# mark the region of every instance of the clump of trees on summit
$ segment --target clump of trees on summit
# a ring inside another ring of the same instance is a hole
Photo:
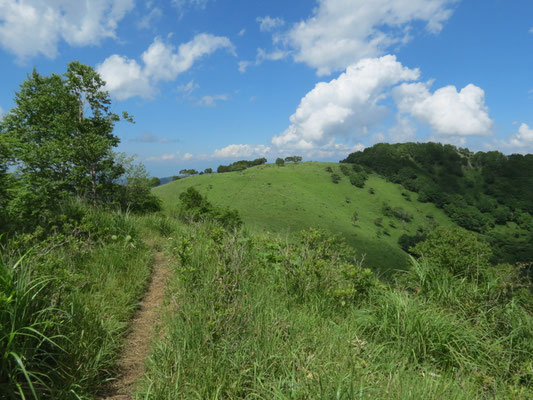
[[[265,164],[267,161],[267,159],[263,157],[264,158],[260,158],[250,161],[246,160],[242,160],[232,163],[228,165],[221,165],[217,168],[217,172],[220,173],[242,171],[246,169],[251,167]]]
[[[285,157],[284,160],[286,162],[290,162],[297,163],[302,161],[302,157],[300,156],[287,156],[289,157]]]

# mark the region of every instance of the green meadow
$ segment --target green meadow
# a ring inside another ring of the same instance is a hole
[[[370,175],[363,189],[350,184],[349,179],[340,172],[338,163],[306,162],[296,164],[291,163],[281,167],[274,165],[261,165],[238,172],[199,175],[178,180],[153,189],[153,193],[162,199],[164,209],[171,214],[177,209],[179,194],[191,186],[207,197],[215,205],[238,209],[247,229],[254,233],[271,232],[288,239],[301,230],[310,227],[319,227],[343,236],[347,242],[355,248],[361,257],[364,253],[366,264],[379,273],[407,267],[408,257],[398,246],[397,241],[402,234],[414,235],[419,228],[428,229],[433,223],[444,226],[454,225],[443,212],[430,203],[417,202],[417,193],[409,192],[399,185],[389,182],[375,174]],[[402,208],[413,215],[412,221],[407,222],[383,215],[383,204]],[[342,178],[338,184],[332,182],[331,173],[326,171],[327,166]],[[355,211],[358,216],[357,222],[352,219]],[[382,218],[380,226],[376,226],[376,220]]]

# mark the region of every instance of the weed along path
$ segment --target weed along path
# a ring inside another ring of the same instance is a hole
[[[169,275],[169,270],[163,253],[157,252],[155,257],[152,276],[146,293],[139,306],[138,310],[134,316],[131,323],[131,330],[125,339],[123,351],[118,364],[119,375],[115,381],[109,383],[104,389],[104,395],[99,399],[106,400],[115,400],[130,399],[133,397],[136,383],[143,374],[144,370],[144,362],[149,353],[155,326],[157,325],[159,319],[159,315],[163,302],[167,279]]]

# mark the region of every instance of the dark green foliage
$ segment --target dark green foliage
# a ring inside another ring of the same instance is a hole
[[[182,175],[184,175],[189,176],[199,174],[197,173],[199,172],[194,169],[183,169],[178,172]]]
[[[220,173],[228,172],[241,171],[251,167],[265,164],[268,160],[265,158],[259,158],[252,161],[245,160],[241,160],[228,165],[227,166],[221,165],[217,168],[217,172]]]
[[[289,157],[285,157],[284,161],[286,162],[290,162],[297,163],[302,161],[302,157],[300,156],[287,156]]]
[[[532,216],[533,204],[530,197],[533,192],[533,155],[521,155],[515,154],[508,156],[493,151],[485,153],[481,152],[474,154],[465,149],[434,143],[408,143],[392,145],[381,143],[363,151],[350,154],[342,163],[353,163],[351,167],[359,169],[360,165],[370,168],[394,182],[400,183],[408,190],[418,192],[418,200],[422,202],[431,202],[443,209],[454,222],[467,229],[482,233],[489,233],[496,224],[503,225],[513,221],[529,232],[533,232],[533,225],[519,221],[522,215]],[[502,255],[501,261],[509,259],[510,252],[502,250],[513,248],[517,256],[514,261],[531,261],[529,254],[525,241],[517,238],[508,237],[499,245],[495,239],[498,235],[491,235],[493,244],[501,250],[496,253]]]
[[[411,197],[409,193],[404,191],[403,193],[402,191],[402,195],[407,201],[411,201]]]
[[[186,191],[182,192],[179,197],[180,201],[180,210],[179,212],[180,218],[186,221],[191,221],[210,220],[215,221],[227,229],[237,229],[243,224],[237,210],[219,208],[214,206],[193,187],[189,187]]]
[[[368,192],[373,195],[374,193],[375,195],[375,189],[371,187],[371,188],[368,189]]]
[[[331,179],[333,183],[338,184],[340,182],[341,178],[338,174],[334,173],[332,174],[331,175]]]
[[[333,173],[333,171],[331,167],[329,166],[325,168],[325,171],[329,173]]]
[[[209,174],[213,173],[213,172],[212,168],[206,168],[204,171],[205,174]]]
[[[179,176],[172,176],[172,181],[175,181],[181,179],[181,177]]]
[[[151,177],[149,181],[149,186],[152,187],[156,187],[162,184],[160,178],[156,177]]]
[[[400,220],[407,222],[411,222],[413,218],[413,214],[405,210],[401,207],[391,207],[391,206],[387,204],[383,204],[382,211],[385,216],[393,217]]]
[[[342,173],[346,176],[350,176],[351,172],[349,166],[344,164],[340,164],[340,169]]]
[[[460,226],[473,231],[480,232],[484,232],[489,228],[494,225],[494,219],[488,214],[481,213],[478,208],[467,204],[464,200],[460,199],[446,204],[443,208],[453,221],[457,223]]]
[[[352,172],[352,173],[349,174],[350,183],[355,186],[361,188],[363,188],[364,187],[366,178],[364,174]]]
[[[278,166],[283,166],[285,163],[284,159],[283,159],[279,157],[275,160],[275,164]]]
[[[399,246],[405,251],[411,253],[412,251],[411,249],[419,243],[423,241],[427,238],[427,234],[424,232],[418,232],[413,235],[409,235],[405,234],[401,235],[398,241]]]

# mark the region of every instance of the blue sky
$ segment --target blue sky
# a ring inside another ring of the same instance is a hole
[[[62,73],[70,61],[78,60],[97,69],[106,81],[116,111],[125,110],[134,115],[137,124],[118,124],[116,132],[121,139],[119,150],[136,156],[156,176],[171,176],[184,167],[201,169],[240,160],[265,156],[272,162],[277,156],[302,155],[306,160],[339,160],[351,152],[379,142],[439,141],[479,150],[497,149],[505,153],[533,153],[533,2],[529,0],[206,0],[98,0],[74,2],[67,0],[0,0],[0,113],[7,113],[13,105],[14,93],[34,66],[41,74]]]

